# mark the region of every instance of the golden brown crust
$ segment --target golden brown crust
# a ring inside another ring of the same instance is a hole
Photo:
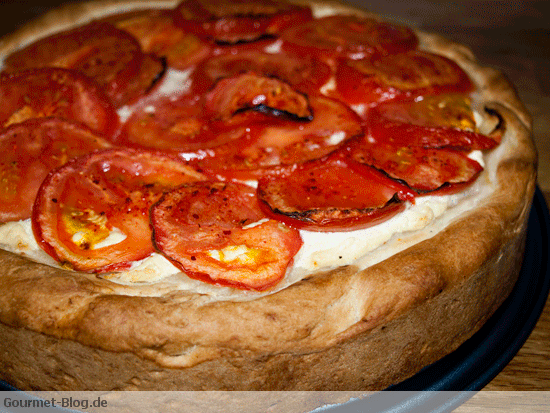
[[[84,275],[42,265],[0,250],[0,292],[0,328],[3,338],[0,377],[23,389],[34,388],[70,390],[135,389],[327,390],[377,390],[405,378],[456,348],[476,331],[509,294],[519,272],[529,210],[535,187],[536,154],[530,136],[531,120],[508,81],[499,72],[478,66],[469,49],[433,35],[420,33],[421,47],[444,55],[458,62],[473,77],[487,108],[498,114],[509,148],[497,168],[498,189],[483,203],[434,236],[362,271],[350,266],[311,276],[279,292],[253,300],[212,302],[197,294],[176,291],[148,297],[132,295],[132,288]],[[118,9],[136,3],[154,6],[158,3],[113,0],[69,5],[48,14],[0,42],[0,56],[38,36],[103,15],[107,4]],[[9,352],[10,345],[19,347],[18,356]],[[172,6],[176,2],[157,2]]]

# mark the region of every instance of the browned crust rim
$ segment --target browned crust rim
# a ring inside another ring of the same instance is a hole
[[[133,353],[167,367],[188,367],[219,358],[258,358],[283,355],[315,354],[337,344],[343,344],[393,320],[401,320],[410,311],[464,284],[491,263],[498,262],[506,249],[523,236],[535,185],[536,154],[530,135],[531,121],[513,88],[500,72],[477,65],[469,49],[431,34],[419,33],[422,48],[435,51],[458,62],[470,75],[488,99],[486,106],[499,113],[504,122],[506,132],[514,141],[514,151],[500,162],[497,172],[499,187],[483,206],[472,211],[433,237],[360,272],[352,267],[344,267],[328,273],[316,274],[275,294],[246,302],[203,302],[201,297],[178,291],[158,297],[138,297],[118,293],[108,282],[34,263],[15,255],[0,250],[0,265],[4,269],[0,282],[0,321],[8,326],[27,329],[55,337],[72,340],[87,346],[108,351]],[[0,56],[27,40],[95,17],[107,6],[124,7],[138,3],[150,7],[160,4],[172,6],[177,2],[103,1],[70,4],[49,13],[0,41]],[[345,11],[357,12],[345,6],[337,6]]]

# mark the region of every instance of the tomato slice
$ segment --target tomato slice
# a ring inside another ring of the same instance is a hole
[[[153,91],[156,86],[160,84],[160,81],[166,73],[166,64],[164,60],[153,54],[147,54],[144,58],[138,74],[131,79],[127,84],[124,89],[112,93],[111,98],[118,106],[125,105],[129,105]]]
[[[231,179],[255,179],[274,167],[301,163],[327,155],[352,137],[362,135],[363,131],[359,117],[349,107],[338,101],[326,97],[318,96],[308,99],[314,118],[308,122],[265,116],[260,114],[246,113],[235,115],[231,126],[239,123],[239,116],[244,116],[241,124],[247,127],[248,134],[246,139],[238,139],[212,149],[204,159],[197,163],[206,173]]]
[[[134,112],[122,127],[117,137],[117,143],[125,146],[156,149],[178,153],[185,153],[191,156],[199,156],[199,152],[239,139],[245,134],[246,126],[232,125],[220,129],[216,127],[221,122],[214,122],[205,114],[203,101],[192,96],[186,95],[175,95],[146,99],[138,104]]]
[[[484,150],[491,149],[497,146],[498,142],[491,138],[481,134],[469,131],[454,128],[439,126],[426,126],[393,120],[390,116],[394,115],[395,112],[388,113],[388,109],[379,108],[369,111],[367,122],[369,137],[380,143],[384,142],[400,146],[413,146],[427,148],[452,148],[466,150]]]
[[[0,173],[2,184],[0,188],[0,222],[14,221],[30,218],[32,206],[41,183],[51,170],[62,165],[71,159],[91,152],[95,150],[111,146],[107,141],[83,125],[68,121],[54,118],[29,119],[23,123],[15,124],[1,131],[0,138],[0,150],[3,154],[0,163]]]
[[[379,21],[370,18],[347,15],[334,15],[313,20],[301,25],[294,25],[281,33],[283,41],[283,49],[302,55],[319,54],[327,58],[332,58],[340,56],[356,59],[364,58],[376,54],[384,55],[403,52],[416,48],[418,40],[413,31],[407,27]]]
[[[380,115],[392,121],[430,127],[445,127],[463,130],[473,132],[477,132],[477,128],[471,104],[471,99],[467,94],[446,94],[422,96],[412,101],[399,102],[390,102],[376,106],[375,109]]]
[[[2,103],[0,107],[0,125],[4,127],[33,118],[52,116],[77,121],[106,136],[111,136],[118,125],[118,117],[112,105],[107,97],[97,85],[82,74],[72,70],[49,68],[33,69],[11,74],[1,74],[0,79],[0,99]]]
[[[155,245],[162,252],[178,267],[182,269],[188,276],[205,282],[242,289],[262,291],[274,286],[284,277],[287,268],[302,245],[302,241],[298,231],[286,227],[275,220],[267,219],[260,209],[254,189],[241,184],[216,182],[198,182],[185,185],[168,193],[152,208],[151,214]]]
[[[311,120],[312,114],[307,97],[303,94],[294,90],[291,86],[284,82],[274,78],[259,76],[250,72],[219,80],[213,90],[206,95],[205,108],[215,120],[228,120],[237,113],[248,109],[252,109],[271,113],[276,116],[287,115],[300,119]]]
[[[444,57],[426,52],[413,50],[409,52],[383,56],[380,55],[358,60],[341,60],[338,65],[336,75],[336,88],[342,99],[351,104],[365,104],[372,106],[382,102],[397,100],[412,100],[417,97],[445,93],[464,93],[472,91],[472,84],[465,72],[454,62]]]
[[[207,38],[213,39],[218,42],[229,43],[235,43],[243,41],[253,41],[267,35],[275,35],[285,28],[312,19],[312,13],[310,8],[291,4],[282,1],[268,0],[222,0],[214,2],[209,2],[205,0],[184,0],[177,6],[174,16],[174,22],[185,30]]]
[[[184,70],[195,65],[210,53],[210,46],[191,33],[186,33],[174,24],[171,11],[160,9],[147,9],[110,16],[104,20],[110,22],[118,28],[127,32],[134,36],[139,42],[143,51],[165,58],[169,66],[180,70]]]
[[[369,165],[383,171],[389,176],[404,182],[411,188],[420,193],[440,190],[449,193],[462,189],[464,185],[472,183],[483,168],[478,162],[468,157],[464,151],[445,148],[434,149],[417,146],[402,145],[388,141],[380,142],[369,141],[363,138],[353,140],[346,148],[346,151],[352,159],[364,164]]]
[[[11,72],[28,68],[47,67],[57,67],[73,69],[80,71],[97,82],[117,107],[124,105],[134,97],[133,93],[128,94],[127,87],[134,84],[135,78],[144,77],[147,72],[151,82],[158,77],[159,73],[151,74],[151,58],[146,58],[135,38],[128,33],[118,29],[106,22],[95,22],[77,28],[52,35],[37,41],[7,57],[5,63],[5,70]]]
[[[212,88],[217,80],[248,72],[253,72],[260,75],[277,78],[293,86],[295,90],[310,94],[318,94],[320,89],[329,79],[332,72],[328,65],[315,57],[308,55],[297,57],[282,53],[268,53],[258,50],[249,50],[225,53],[210,57],[202,62],[192,76],[192,87],[195,93],[203,93]]]
[[[204,179],[202,175],[184,163],[159,153],[126,149],[110,149],[74,159],[48,175],[39,190],[32,214],[33,231],[40,246],[60,263],[75,270],[90,272],[104,272],[129,268],[132,262],[149,256],[153,251],[149,221],[149,209],[165,192],[183,184]]]
[[[305,163],[285,170],[278,174],[264,176],[259,180],[257,190],[265,213],[272,218],[280,220],[290,226],[315,231],[351,231],[375,225],[388,219],[404,209],[404,200],[414,201],[415,193],[405,186],[389,178],[375,169],[336,155]]]

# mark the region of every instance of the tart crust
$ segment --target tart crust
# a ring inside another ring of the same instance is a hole
[[[0,335],[0,378],[22,390],[379,390],[408,377],[457,348],[483,325],[509,294],[520,272],[528,217],[535,188],[536,154],[531,137],[531,120],[513,88],[500,72],[479,66],[469,49],[435,35],[418,32],[421,47],[453,59],[469,74],[484,97],[485,107],[500,118],[499,126],[513,149],[504,154],[497,168],[498,188],[481,205],[461,216],[436,235],[362,271],[350,266],[312,275],[280,291],[253,300],[212,302],[199,294],[177,291],[137,297],[128,286],[119,285],[87,275],[50,267],[0,250]],[[0,56],[41,37],[104,15],[137,7],[173,6],[176,2],[110,1],[71,4],[58,8],[0,40]],[[339,3],[323,3],[337,12],[366,14]]]

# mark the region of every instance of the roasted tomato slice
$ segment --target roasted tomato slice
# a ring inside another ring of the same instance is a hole
[[[267,35],[275,35],[284,28],[312,19],[311,8],[294,5],[283,1],[267,0],[226,0],[211,2],[204,0],[183,0],[175,10],[174,19],[175,23],[187,31],[224,43],[234,43],[244,41],[252,41]]]
[[[139,99],[150,93],[160,82],[166,72],[166,64],[164,60],[153,54],[147,54],[144,58],[139,73],[130,80],[124,89],[111,96],[111,99],[119,106],[132,104]]]
[[[331,75],[331,68],[325,63],[309,55],[296,57],[281,53],[268,53],[261,51],[248,50],[234,53],[226,53],[211,57],[203,61],[192,76],[192,87],[195,92],[200,94],[212,88],[217,80],[248,72],[253,72],[260,75],[277,78],[293,86],[295,90],[305,93],[319,93],[320,88],[328,81]]]
[[[300,119],[311,120],[312,114],[307,97],[303,94],[294,90],[289,84],[277,79],[258,75],[249,72],[220,80],[213,89],[206,95],[205,108],[214,120],[228,120],[237,113],[249,109],[270,112],[277,116],[283,114]]]
[[[336,88],[342,99],[351,104],[364,104],[372,106],[382,102],[394,100],[412,100],[417,97],[421,96],[455,92],[460,93],[471,91],[472,85],[467,75],[457,64],[447,58],[426,52],[417,50],[404,53],[384,56],[378,56],[357,60],[341,60],[338,65],[336,76]]]
[[[404,200],[413,201],[415,194],[409,188],[389,178],[373,168],[333,154],[327,159],[316,160],[292,167],[273,175],[266,175],[259,180],[257,189],[264,213],[293,227],[314,231],[349,231],[369,227],[388,219],[405,208]]]
[[[33,209],[32,220],[34,234],[40,246],[60,263],[75,270],[91,272],[104,272],[128,268],[132,262],[149,256],[153,251],[149,214],[150,206],[160,198],[163,193],[185,183],[201,180],[203,176],[187,165],[168,156],[157,153],[124,149],[111,149],[75,159],[49,174],[41,186]]]
[[[105,92],[117,107],[126,103],[134,97],[135,91],[128,93],[126,89],[134,84],[136,77],[144,77],[148,72],[151,84],[160,73],[151,73],[152,57],[146,58],[136,39],[128,33],[118,29],[109,23],[101,22],[90,24],[52,35],[37,41],[7,57],[5,63],[5,70],[12,72],[23,69],[41,67],[59,67],[79,70],[87,76],[93,79],[104,88]],[[154,65],[160,70],[160,66]]]
[[[109,143],[101,137],[83,125],[68,121],[54,118],[31,119],[4,129],[0,135],[0,150],[3,154],[0,163],[0,174],[2,184],[0,188],[0,222],[5,222],[30,218],[32,206],[41,183],[51,170],[64,164],[71,159],[91,152],[98,149],[110,147]]]
[[[367,122],[368,136],[378,142],[401,146],[413,146],[427,148],[451,148],[467,150],[484,150],[493,148],[498,145],[498,142],[491,138],[475,132],[442,126],[427,126],[403,122],[400,120],[406,116],[400,117],[394,116],[396,113],[389,110],[381,107],[369,111]]]
[[[478,162],[468,157],[464,151],[444,148],[436,149],[417,146],[401,145],[399,143],[370,141],[365,138],[359,138],[350,143],[344,150],[353,159],[361,163],[369,165],[385,172],[388,176],[402,181],[419,193],[441,190],[448,193],[461,189],[467,184],[471,184],[483,168]]]
[[[338,148],[342,143],[354,136],[362,135],[363,131],[360,119],[350,108],[338,101],[324,97],[311,97],[309,101],[314,118],[309,122],[273,117],[261,116],[261,114],[247,113],[237,114],[226,127],[234,127],[239,121],[239,116],[249,115],[248,119],[244,118],[241,124],[247,127],[248,134],[246,139],[235,140],[212,149],[207,156],[198,163],[207,172],[216,176],[234,179],[254,179],[267,172],[270,168],[282,165],[291,165],[295,163],[301,163],[324,156]]]
[[[280,33],[283,40],[283,49],[302,55],[315,54],[320,54],[326,58],[332,58],[338,56],[348,57],[354,59],[364,58],[374,54],[381,55],[403,52],[413,49],[418,45],[418,39],[410,28],[368,18],[346,15],[335,15],[314,20],[301,25],[295,25]]]
[[[117,137],[117,143],[121,145],[135,147],[157,149],[178,153],[189,153],[189,157],[199,156],[196,152],[219,146],[228,142],[240,139],[245,134],[246,125],[225,126],[221,129],[217,128],[218,122],[213,122],[205,115],[203,101],[188,95],[173,95],[147,99],[139,103],[134,112],[123,125]]]
[[[398,102],[391,102],[379,105],[375,109],[381,116],[395,122],[408,123],[420,126],[437,127],[446,127],[473,132],[477,132],[477,128],[471,103],[471,98],[465,94],[443,94],[439,95],[429,95],[420,97],[412,101]]]
[[[198,182],[183,186],[167,194],[152,208],[151,215],[155,246],[190,277],[211,283],[252,290],[265,290],[277,284],[284,276],[287,268],[302,245],[302,241],[298,231],[286,227],[279,222],[266,218],[260,209],[254,189],[241,184],[216,182]]]
[[[168,66],[178,69],[183,70],[195,65],[210,53],[210,46],[191,33],[186,33],[174,24],[171,11],[156,9],[150,9],[109,16],[106,20],[120,29],[126,31],[135,37],[139,42],[143,51],[147,53],[153,53],[158,56],[166,59]]]
[[[98,86],[82,74],[72,70],[50,68],[32,69],[26,71],[10,74],[0,75],[0,125],[4,127],[33,118],[52,116],[77,121],[106,136],[110,136],[118,125],[118,117],[109,100]]]

